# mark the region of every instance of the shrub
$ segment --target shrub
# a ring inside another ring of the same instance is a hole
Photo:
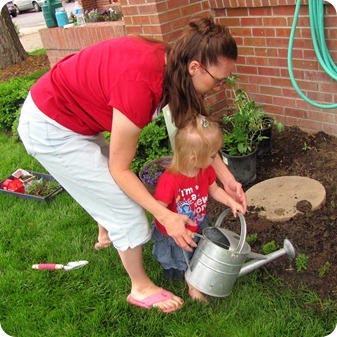
[[[138,174],[145,164],[151,161],[160,157],[171,156],[173,152],[170,146],[169,139],[167,132],[165,121],[163,114],[160,114],[160,116],[146,126],[145,126],[140,135],[135,156],[133,161],[131,165],[131,169],[137,174]],[[109,143],[110,141],[110,132],[104,132],[105,137]]]
[[[10,130],[13,124],[16,117],[16,112],[22,105],[26,97],[30,87],[34,84],[34,80],[25,80],[21,78],[14,78],[7,82],[0,83],[0,129],[6,131]]]
[[[146,163],[159,157],[168,156],[172,155],[172,151],[169,143],[169,139],[168,135],[163,114],[160,115],[160,116],[145,127],[142,131],[138,142],[136,154],[134,159],[131,165],[132,170],[137,174],[144,165]]]
[[[0,129],[7,132],[12,129],[13,125],[18,117],[21,107],[32,85],[36,82],[38,78],[42,76],[48,69],[36,72],[34,74],[18,78],[13,78],[6,82],[0,83]]]

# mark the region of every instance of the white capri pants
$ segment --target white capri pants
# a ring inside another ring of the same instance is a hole
[[[92,136],[78,134],[62,126],[42,113],[37,107],[29,94],[22,108],[18,128],[19,135],[28,153],[37,159],[45,168],[81,206],[101,225],[108,231],[109,237],[115,248],[123,251],[129,248],[133,248],[148,241],[151,236],[149,225],[144,209],[125,194],[118,186],[112,177],[108,168],[109,145],[103,134]]]

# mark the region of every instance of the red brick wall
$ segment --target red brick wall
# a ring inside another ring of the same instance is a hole
[[[293,87],[289,77],[287,61],[289,38],[295,10],[295,2],[291,0],[210,0],[210,5],[214,12],[216,19],[229,27],[239,46],[239,57],[235,71],[240,78],[240,84],[256,102],[265,105],[266,110],[274,117],[288,125],[295,125],[310,131],[323,131],[327,133],[337,135],[337,109],[321,109],[313,106],[300,97]],[[308,5],[302,5],[296,31],[293,52],[293,68],[296,80],[303,93],[313,101],[330,105],[337,102],[337,82],[331,79],[324,71],[317,61],[311,38],[308,9]],[[333,59],[337,62],[337,36],[336,13],[331,5],[325,5],[325,28],[327,44]]]
[[[39,30],[44,49],[45,49],[51,66],[52,66],[59,60],[67,55],[77,52],[86,47],[107,39],[121,36],[125,36],[125,29],[123,21],[117,21],[113,22],[108,22],[90,23],[83,27],[59,28],[47,28]]]
[[[190,1],[192,0],[149,0],[145,2],[137,0],[120,0],[121,5],[127,32],[129,35],[140,34],[170,42],[175,40],[180,35],[181,31],[186,25],[191,15],[201,13],[211,14],[210,13],[208,0]]]

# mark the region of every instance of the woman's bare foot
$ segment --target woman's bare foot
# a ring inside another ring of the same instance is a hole
[[[205,296],[198,290],[188,283],[187,282],[189,290],[188,291],[189,294],[192,299],[195,300],[201,301],[207,304],[209,304],[209,302]]]
[[[111,240],[109,239],[108,232],[106,229],[99,224],[98,225],[98,241],[94,246],[96,250],[98,250],[102,248],[106,248],[110,246],[111,244]]]
[[[111,244],[111,242],[104,243],[97,242],[94,246],[95,250],[98,250],[106,248],[110,246]]]

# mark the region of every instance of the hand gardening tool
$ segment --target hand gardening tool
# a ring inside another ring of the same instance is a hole
[[[63,270],[67,271],[83,267],[89,263],[88,261],[82,260],[83,261],[78,261],[70,262],[66,265],[60,264],[36,264],[32,265],[32,268],[36,270]]]

